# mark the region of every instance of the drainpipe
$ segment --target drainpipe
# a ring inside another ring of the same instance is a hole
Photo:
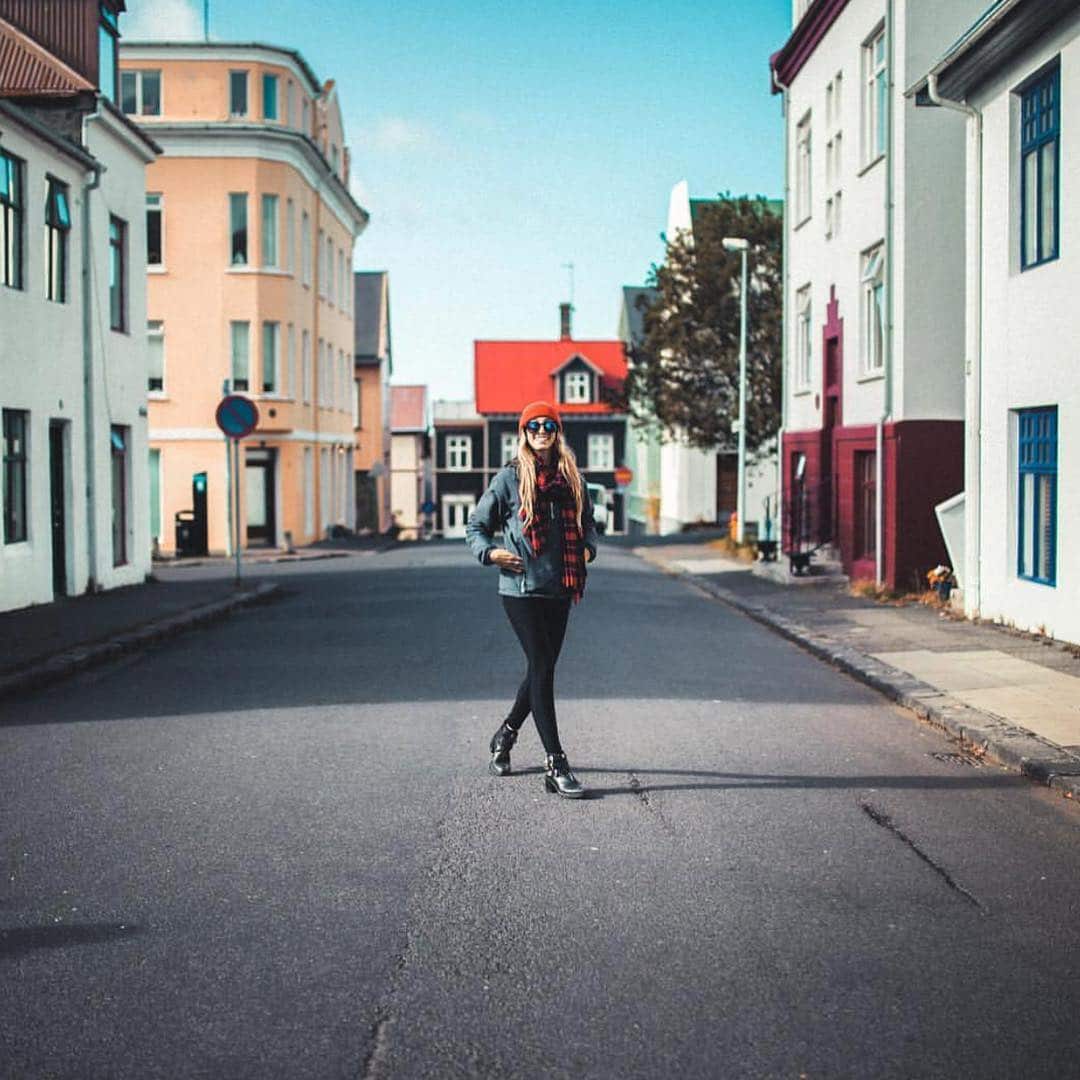
[[[962,587],[965,595],[965,608],[968,614],[977,615],[981,607],[981,432],[982,410],[981,376],[983,331],[982,325],[983,259],[982,195],[983,183],[983,119],[980,110],[962,102],[942,97],[938,89],[938,74],[930,73],[927,83],[927,95],[934,105],[956,111],[968,117],[968,133],[974,137],[974,183],[971,187],[973,201],[969,218],[973,235],[967,257],[967,277],[969,284],[967,303],[967,335],[965,426],[965,549]]]
[[[781,91],[784,122],[784,166],[782,247],[781,302],[782,306],[781,319],[781,423],[777,435],[777,502],[774,526],[782,547],[783,529],[785,473],[784,469],[783,440],[788,424],[788,409],[787,386],[789,350],[788,339],[790,296],[790,279],[788,255],[788,233],[790,202],[790,167],[789,152],[790,126],[789,87],[781,82],[773,72],[774,83]]]
[[[894,248],[894,220],[895,116],[893,93],[895,70],[895,21],[894,0],[887,0],[885,29],[888,54],[887,59],[889,112],[886,131],[886,182],[885,205],[886,217],[885,240],[885,323],[883,367],[883,409],[875,431],[875,576],[878,587],[884,583],[884,531],[883,524],[884,502],[883,481],[884,424],[892,417],[893,380]]]
[[[95,163],[90,178],[83,183],[82,214],[82,259],[81,276],[83,315],[82,324],[83,376],[83,419],[85,443],[86,494],[86,528],[88,565],[87,592],[98,592],[97,569],[97,526],[95,508],[96,467],[93,329],[93,259],[94,255],[91,224],[91,193],[100,187],[104,166]],[[82,121],[82,147],[89,148],[88,129],[90,122],[100,116],[100,103],[96,101],[94,111],[84,115]]]

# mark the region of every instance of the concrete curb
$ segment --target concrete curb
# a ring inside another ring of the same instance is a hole
[[[773,630],[823,660],[874,689],[943,731],[979,756],[986,755],[1027,777],[1062,793],[1067,798],[1080,800],[1080,758],[1023,728],[976,709],[899,670],[783,616],[766,605],[746,600],[734,593],[692,573],[642,554],[638,555],[671,576],[682,578],[697,588]]]
[[[208,603],[177,614],[156,620],[93,645],[78,646],[10,674],[0,676],[0,699],[39,689],[83,671],[106,663],[192,629],[218,620],[243,607],[269,600],[280,591],[280,585],[263,583],[248,591]]]

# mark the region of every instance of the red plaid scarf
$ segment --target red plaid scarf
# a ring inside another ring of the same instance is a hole
[[[534,554],[538,555],[542,552],[546,536],[546,524],[550,519],[550,507],[553,502],[558,504],[562,522],[563,585],[572,594],[575,605],[582,597],[585,586],[585,566],[583,537],[577,522],[575,500],[566,479],[559,471],[537,468],[537,490],[533,521],[524,525],[523,530]],[[525,512],[522,508],[521,516],[524,521]]]

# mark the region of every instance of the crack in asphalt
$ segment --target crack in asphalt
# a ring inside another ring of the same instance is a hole
[[[649,790],[634,772],[628,772],[629,780],[629,786],[643,807],[656,818],[662,829],[670,836],[677,838],[679,835],[669,820],[665,817],[658,804],[651,799]]]
[[[873,822],[898,838],[906,845],[944,881],[946,885],[975,907],[984,915],[988,913],[987,908],[968,890],[957,882],[948,871],[938,863],[896,825],[887,813],[869,802],[860,802],[861,809]]]

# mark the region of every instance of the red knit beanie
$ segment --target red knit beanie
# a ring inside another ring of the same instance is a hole
[[[554,405],[544,401],[535,401],[525,406],[519,420],[519,431],[532,419],[551,418],[562,427],[561,417]]]

